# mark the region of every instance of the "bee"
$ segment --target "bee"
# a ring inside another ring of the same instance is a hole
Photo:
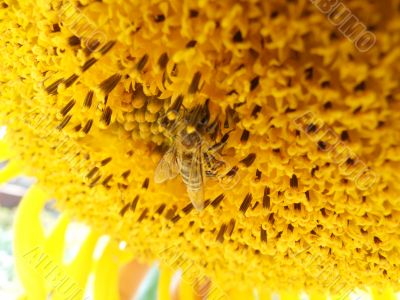
[[[210,113],[208,107],[209,99],[202,105],[198,105],[188,111],[185,109],[183,114],[176,114],[175,120],[171,120],[167,117],[162,118],[160,122],[172,140],[172,144],[161,159],[155,171],[154,179],[157,184],[174,178],[179,174],[186,186],[188,195],[194,207],[199,211],[204,208],[204,184],[206,176],[210,177],[215,176],[217,169],[221,167],[224,163],[213,156],[209,151],[211,147],[208,147],[206,140],[206,134],[214,134],[215,128],[215,122],[208,125],[210,118]],[[178,102],[178,106],[176,102],[171,106],[176,108],[181,105],[182,97]],[[223,148],[220,145],[218,149]]]

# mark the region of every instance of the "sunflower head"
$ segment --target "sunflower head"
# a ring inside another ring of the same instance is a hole
[[[110,236],[117,242],[125,241],[129,252],[143,260],[157,259],[174,268],[190,263],[186,276],[194,278],[204,274],[225,293],[239,289],[265,292],[285,290],[327,292],[337,296],[358,287],[399,287],[398,224],[400,191],[398,182],[400,112],[399,107],[399,10],[397,0],[375,3],[352,0],[334,7],[330,1],[151,1],[57,1],[13,1],[2,6],[0,32],[4,38],[0,44],[5,70],[1,75],[0,121],[8,127],[7,141],[15,152],[13,159],[22,163],[26,173],[36,176],[41,186],[56,199],[58,208]],[[358,24],[366,25],[361,33],[374,35],[376,42],[367,52],[355,35]],[[339,18],[339,7],[356,15],[360,23],[347,23]],[[337,279],[334,286],[324,282],[318,274],[326,274]],[[186,148],[177,160],[173,149],[183,144]],[[162,180],[154,180],[159,165],[164,163]],[[201,204],[202,211],[194,209]]]

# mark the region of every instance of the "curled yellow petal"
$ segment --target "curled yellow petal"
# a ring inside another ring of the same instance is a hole
[[[16,160],[11,160],[13,161],[8,162],[6,166],[2,169],[0,171],[0,183],[3,183],[8,181],[12,179],[20,174],[22,170],[22,163]]]
[[[372,296],[373,300],[394,300],[398,299],[393,289],[391,288],[387,288],[382,290],[372,289]]]
[[[64,256],[65,235],[68,225],[70,221],[66,214],[64,212],[59,218],[54,228],[47,238],[45,242],[45,250],[58,264],[62,264],[63,254]]]
[[[157,297],[158,300],[171,300],[170,289],[171,282],[173,274],[173,272],[169,266],[162,266],[160,269],[160,273],[158,290]]]
[[[256,296],[254,298],[257,300],[268,300],[272,299],[272,295],[271,291],[262,289],[261,290],[257,289],[255,293]]]
[[[43,250],[44,242],[44,236],[43,229],[40,222],[40,213],[44,205],[47,198],[44,192],[38,186],[32,186],[23,198],[18,208],[14,225],[14,253],[16,269],[19,278],[24,288],[28,299],[45,299],[46,295],[46,290],[43,275],[43,268],[48,258]]]
[[[179,285],[179,299],[186,299],[191,300],[195,299],[195,295],[194,291],[193,286],[190,281],[186,280],[185,277],[181,277],[181,279]]]
[[[93,251],[95,247],[98,240],[98,234],[91,231],[81,247],[78,253],[71,263],[65,266],[66,267],[59,271],[63,279],[68,283],[61,285],[60,283],[54,291],[54,300],[63,300],[67,298],[79,297],[83,297],[86,286],[87,281],[92,268],[93,258]]]
[[[119,250],[114,243],[110,241],[104,250],[102,255],[96,263],[94,270],[94,299],[99,300],[119,300],[118,285],[118,273],[120,266],[115,259],[119,254]]]
[[[314,293],[310,293],[309,296],[310,300],[326,300],[327,298],[327,296],[317,292],[312,292]]]
[[[0,140],[0,161],[2,161],[10,158],[11,154],[11,151],[9,145],[4,140]]]
[[[242,299],[254,299],[254,294],[252,290],[250,289],[239,289],[239,288],[230,292],[229,297],[231,299],[237,300]]]
[[[280,294],[280,299],[283,300],[297,300],[301,299],[299,297],[299,293],[293,292],[283,292],[281,293]]]

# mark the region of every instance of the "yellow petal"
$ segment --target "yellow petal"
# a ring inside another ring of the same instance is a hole
[[[280,294],[280,299],[283,300],[298,300],[300,299],[299,294],[300,293],[290,292],[283,292],[281,293]]]
[[[229,298],[232,299],[236,300],[245,299],[254,299],[254,294],[252,290],[248,289],[245,290],[241,289],[237,289],[235,290],[230,292]]]
[[[104,250],[104,251],[100,259],[96,263],[94,271],[94,299],[99,300],[119,300],[118,283],[118,273],[120,266],[115,260],[115,257],[117,257],[120,251],[111,241]]]
[[[397,300],[396,295],[393,290],[394,289],[388,288],[387,288],[383,290],[372,289],[372,295],[374,300]]]
[[[315,293],[310,293],[309,296],[310,300],[326,300],[327,298],[327,296],[317,292],[313,292]]]
[[[36,186],[32,186],[23,198],[18,208],[14,225],[14,253],[16,269],[19,278],[25,290],[26,294],[29,299],[45,299],[46,295],[45,283],[43,277],[43,264],[47,259],[45,252],[43,251],[44,241],[44,236],[43,229],[40,222],[40,213],[44,205],[47,198],[44,192]]]
[[[170,292],[170,286],[173,273],[170,267],[168,266],[162,266],[160,269],[160,273],[158,290],[157,297],[158,300],[169,300],[171,299]]]
[[[22,165],[19,161],[15,160],[13,160],[9,162],[8,163],[4,168],[0,170],[0,183],[3,183],[8,181],[12,179],[18,175],[22,170]]]
[[[11,151],[9,146],[4,140],[0,140],[0,161],[2,161],[10,158],[11,154]]]
[[[45,248],[46,252],[52,257],[57,264],[61,265],[63,260],[64,252],[65,239],[65,235],[68,225],[70,221],[66,214],[64,212],[59,218],[57,223],[52,231],[45,241]]]
[[[182,276],[180,281],[179,288],[179,299],[186,299],[190,300],[195,299],[195,296],[193,287],[191,283],[183,277]]]
[[[272,295],[271,291],[262,289],[263,290],[257,290],[256,293],[257,297],[255,297],[255,299],[262,300],[270,300],[272,299]]]
[[[81,247],[78,253],[72,262],[64,268],[65,272],[62,276],[68,283],[63,285],[59,285],[55,290],[53,300],[62,300],[69,297],[71,298],[79,296],[79,297],[83,297],[89,275],[91,271],[93,261],[92,257],[93,255],[93,251],[96,245],[98,238],[98,234],[91,231]]]
[[[335,295],[332,296],[331,294],[330,299],[333,300],[348,300],[352,299],[350,297],[350,293],[347,294]],[[359,298],[362,299],[364,298]]]

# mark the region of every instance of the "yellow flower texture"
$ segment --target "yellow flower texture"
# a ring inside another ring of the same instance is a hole
[[[329,294],[343,300],[355,288],[374,290],[378,298],[390,299],[392,291],[399,290],[400,162],[400,6],[399,0],[373,1],[350,0],[341,2],[341,9],[331,9],[337,1],[187,0],[20,1],[5,0],[0,5],[1,60],[0,123],[8,127],[1,157],[10,161],[1,176],[3,181],[21,171],[37,178],[38,183],[24,200],[25,210],[21,207],[20,222],[36,211],[46,197],[34,195],[39,188],[55,199],[57,207],[73,219],[83,221],[100,234],[109,234],[115,242],[125,241],[129,255],[150,262],[156,260],[168,267],[185,269],[184,275],[190,286],[209,279],[212,283],[210,298],[247,299],[255,292],[260,299],[267,299],[272,292],[282,293],[284,299],[295,299],[302,290],[322,299]],[[196,104],[209,112],[209,118],[186,128],[188,135],[194,131],[201,140],[200,165],[204,180],[203,210],[195,209],[189,197],[190,190],[183,181],[185,172],[162,183],[154,182],[155,171],[164,154],[181,142],[163,123],[193,117]],[[16,247],[22,255],[31,250],[19,240],[27,232],[17,229]],[[168,275],[162,274],[159,289],[167,289]],[[41,236],[31,227],[30,239]],[[57,253],[50,246],[40,251]],[[107,283],[107,272],[98,277]],[[77,274],[71,276],[84,284]]]

